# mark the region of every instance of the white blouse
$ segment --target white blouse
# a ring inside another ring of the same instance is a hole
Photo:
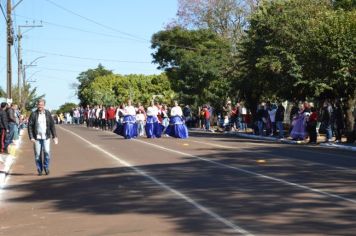
[[[171,116],[182,116],[183,114],[181,107],[177,106],[176,106],[172,108],[171,111]]]
[[[124,111],[124,115],[128,115],[135,116],[136,115],[136,111],[134,107],[132,106],[129,106],[125,107]]]
[[[147,114],[146,112],[147,116],[157,116],[158,114],[158,108],[154,106],[153,108],[152,106],[147,108]]]

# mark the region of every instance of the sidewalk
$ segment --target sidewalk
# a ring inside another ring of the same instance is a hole
[[[225,135],[234,136],[253,139],[262,140],[274,141],[275,142],[291,144],[308,145],[305,141],[296,141],[288,138],[280,139],[275,137],[267,136],[263,136],[255,135],[251,132],[244,132],[232,131],[218,132],[212,131],[212,133],[215,133]],[[356,144],[348,144],[344,143],[340,144],[332,143],[326,143],[324,142],[325,138],[322,136],[318,136],[318,146],[326,147],[330,147],[338,149],[353,151],[356,151]],[[208,132],[204,130],[199,128],[190,128],[189,130],[201,132]]]
[[[22,130],[20,134],[19,140],[9,146],[9,154],[0,154],[0,188],[1,190],[6,182],[7,173],[8,174],[10,170],[10,169],[16,158],[16,153],[20,146],[24,131]]]

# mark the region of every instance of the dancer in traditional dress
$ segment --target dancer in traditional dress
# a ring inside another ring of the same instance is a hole
[[[170,123],[166,130],[166,134],[173,137],[185,139],[186,138],[188,138],[188,130],[186,126],[182,117],[183,113],[181,107],[179,106],[178,105],[177,101],[175,101],[174,106],[171,110],[170,116],[171,115],[170,119]]]
[[[157,106],[155,106],[153,100],[151,103],[151,106],[147,108],[147,117],[145,129],[147,137],[148,138],[160,138],[162,134],[163,128],[161,124],[158,119],[158,114],[160,113]]]
[[[293,128],[291,132],[291,136],[293,139],[294,140],[303,140],[305,139],[307,135],[306,130],[306,119],[309,114],[310,113],[306,112],[306,108],[302,105],[304,104],[300,104],[298,113],[294,116],[293,123]]]
[[[131,105],[131,101],[129,99],[128,104],[124,109],[123,112],[124,117],[123,122],[123,126],[119,125],[116,130],[115,133],[116,133],[122,136],[126,139],[129,139],[136,138],[138,134],[137,133],[136,113],[136,112],[135,108]]]

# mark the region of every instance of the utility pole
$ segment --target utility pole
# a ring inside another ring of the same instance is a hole
[[[12,48],[14,42],[12,24],[12,16],[11,18],[12,11],[24,0],[21,0],[16,4],[12,7],[12,0],[7,0],[7,49],[7,102],[12,102],[12,70],[11,51],[11,46]]]
[[[22,36],[21,32],[21,28],[22,27],[18,26],[18,37],[17,35],[18,41],[18,86],[19,100],[20,104],[21,102],[21,81],[22,67],[22,63],[21,46],[21,40]]]
[[[12,90],[11,92],[12,84],[12,73],[11,54],[11,48],[13,44],[13,42],[12,21],[11,15],[12,9],[11,4],[11,0],[7,0],[7,98],[8,102],[11,102],[12,98]]]

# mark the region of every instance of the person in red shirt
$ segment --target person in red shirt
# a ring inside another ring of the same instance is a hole
[[[110,106],[106,111],[106,115],[108,124],[108,128],[109,130],[113,130],[113,128],[115,124],[115,119],[116,111],[114,107],[112,106]]]
[[[309,135],[309,143],[314,144],[318,143],[317,142],[317,133],[316,129],[318,117],[318,114],[313,104],[311,102],[309,105],[310,111],[310,115],[307,121],[307,131]]]
[[[205,125],[205,129],[208,131],[210,131],[210,114],[209,110],[205,105],[203,108]]]

